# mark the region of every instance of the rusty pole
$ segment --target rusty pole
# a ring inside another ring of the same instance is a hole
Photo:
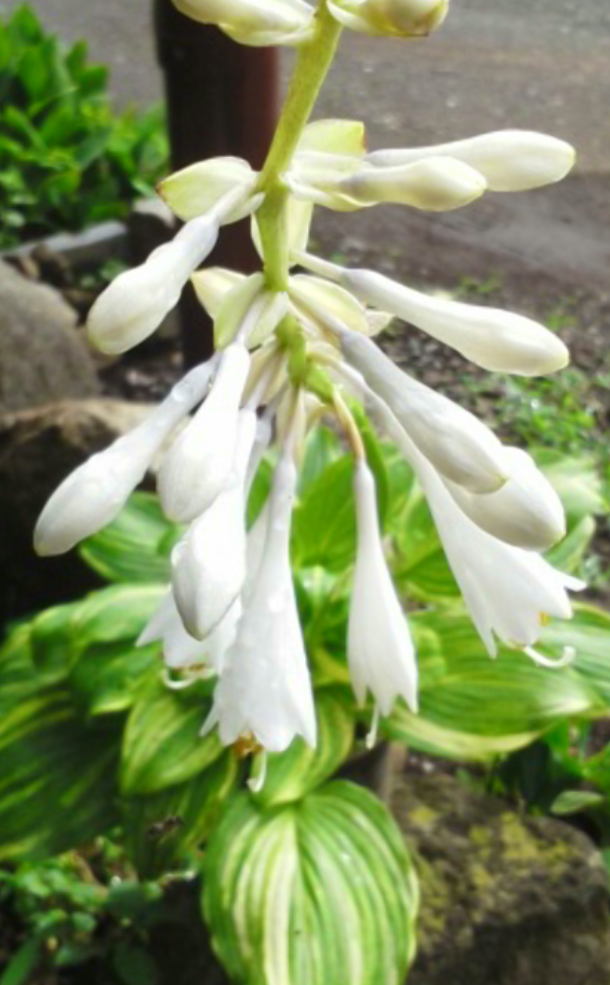
[[[274,131],[278,108],[278,57],[275,49],[245,47],[232,41],[216,28],[199,24],[178,12],[170,0],[154,0],[154,21],[158,58],[165,76],[172,168],[176,170],[202,159],[222,155],[232,155],[245,158],[257,169],[262,165]],[[183,296],[180,311],[184,358],[187,367],[208,357],[213,345],[212,326],[189,285]],[[223,228],[220,242],[208,262],[248,272],[255,270],[259,263],[250,239],[248,220]]]

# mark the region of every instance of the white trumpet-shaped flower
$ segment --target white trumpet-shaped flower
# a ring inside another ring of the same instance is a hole
[[[216,362],[215,358],[191,371],[148,418],[129,433],[116,440],[109,448],[91,457],[68,476],[51,497],[43,510],[36,527],[34,541],[36,551],[43,556],[65,553],[80,541],[94,534],[113,520],[125,504],[130,494],[142,480],[163,443],[180,422],[204,397]]]
[[[339,337],[341,348],[347,362],[358,370],[370,388],[383,399],[420,450],[444,476],[472,492],[489,493],[498,490],[508,480],[509,472],[505,459],[504,448],[492,431],[472,414],[442,395],[416,381],[398,368],[369,338],[344,330]]]
[[[537,553],[517,547],[496,538],[481,528],[462,511],[434,467],[421,453],[382,398],[371,392],[368,401],[372,415],[378,425],[396,445],[414,469],[430,506],[447,558],[474,624],[491,656],[497,656],[497,639],[508,645],[522,648],[537,664],[548,665],[549,661],[532,649],[539,639],[549,617],[568,619],[572,617],[572,607],[566,590],[579,591],[586,587],[581,581],[554,568]],[[571,656],[568,652],[561,663],[570,661]]]
[[[172,584],[176,603],[186,630],[196,639],[205,639],[218,626],[241,592],[246,576],[245,483],[247,469],[256,431],[256,416],[254,411],[244,410],[239,415],[237,444],[234,453],[233,471],[228,486],[190,527],[186,535],[172,553]]]
[[[370,691],[381,714],[390,715],[396,698],[403,697],[413,712],[417,712],[417,667],[412,639],[384,557],[379,528],[375,484],[372,473],[364,461],[359,461],[355,469],[354,488],[357,518],[358,543],[348,630],[348,659],[354,691],[360,703],[364,704],[368,692]]]
[[[202,23],[216,25],[237,42],[252,46],[262,46],[300,43],[308,38],[312,30],[313,8],[302,0],[173,0],[177,9],[189,17]]]
[[[242,612],[240,598],[236,599],[232,606],[218,625],[203,641],[195,639],[186,630],[179,613],[171,589],[165,597],[138,639],[137,645],[142,646],[158,641],[162,642],[164,662],[169,669],[180,670],[203,665],[218,674],[221,671],[225,655],[235,639],[237,625]]]
[[[284,457],[277,466],[272,490],[266,542],[258,574],[238,628],[237,637],[226,658],[225,666],[215,691],[213,708],[203,729],[208,732],[218,723],[220,740],[227,746],[245,736],[253,739],[269,752],[283,752],[296,736],[302,736],[312,748],[316,743],[316,722],[311,685],[291,574],[289,554],[290,525],[297,478],[296,468],[291,460]]]
[[[446,156],[462,161],[479,171],[486,179],[490,190],[500,192],[517,192],[536,188],[562,180],[569,172],[575,163],[576,155],[574,148],[565,141],[541,133],[517,130],[503,130],[440,145],[418,148],[379,150],[368,155],[367,160],[375,165],[386,167],[405,165],[424,158]]]
[[[151,335],[177,303],[184,287],[193,272],[209,254],[215,245],[220,227],[238,206],[243,205],[249,194],[239,187],[222,197],[208,213],[192,220],[184,226],[172,241],[156,248],[143,265],[119,275],[98,298],[92,308],[88,320],[88,334],[93,345],[105,353],[119,354],[133,347]]]
[[[242,344],[236,343],[226,349],[222,356],[220,366],[208,397],[187,426],[174,442],[165,456],[159,472],[158,488],[163,508],[167,516],[176,521],[189,522],[202,514],[214,501],[227,484],[233,470],[237,436],[239,407],[250,365],[249,355]]]
[[[382,35],[404,37],[414,37],[428,35],[442,24],[448,12],[450,0],[329,0],[328,6],[331,13],[341,24],[353,30],[372,35]]]
[[[499,491],[485,495],[475,495],[445,479],[445,484],[460,507],[478,526],[493,536],[507,543],[532,551],[545,551],[563,538],[566,532],[565,513],[559,496],[548,480],[525,451],[517,448],[505,448],[505,461],[511,477]]]
[[[450,565],[473,621],[490,654],[495,657],[497,650],[496,638],[509,645],[529,649],[536,644],[550,616],[569,620],[572,616],[572,608],[566,589],[578,591],[585,587],[582,582],[555,569],[538,554],[508,544],[492,536],[475,524],[458,506],[431,465],[416,453],[412,459],[429,504]]]

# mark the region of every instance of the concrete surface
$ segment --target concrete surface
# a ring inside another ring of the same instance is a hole
[[[427,40],[409,42],[368,38],[346,31],[339,56],[316,109],[316,116],[350,116],[367,121],[371,147],[424,143],[450,139],[507,126],[546,130],[573,142],[579,151],[578,174],[562,186],[523,196],[487,196],[473,207],[447,216],[423,217],[403,209],[376,209],[354,216],[320,216],[321,246],[349,253],[355,261],[388,244],[394,252],[408,253],[435,278],[438,269],[453,277],[453,266],[482,277],[489,268],[520,267],[540,273],[548,270],[558,282],[581,283],[598,291],[610,286],[610,0],[479,0],[452,0],[452,11],[443,29]],[[162,82],[156,62],[151,27],[151,0],[30,0],[48,26],[66,38],[88,37],[93,58],[105,61],[112,68],[112,91],[119,105],[134,101],[146,104],[162,96]],[[284,49],[281,54],[283,79],[288,77],[294,54]],[[0,0],[0,11],[15,6],[18,0]],[[205,125],[205,99],[202,93],[202,120]]]

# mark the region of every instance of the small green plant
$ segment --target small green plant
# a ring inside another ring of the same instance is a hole
[[[46,33],[33,10],[25,4],[0,22],[0,248],[8,248],[20,242],[57,230],[79,230],[94,222],[124,217],[135,198],[151,195],[155,183],[166,171],[168,148],[162,107],[156,107],[141,115],[132,110],[115,116],[107,94],[108,71],[105,67],[88,63],[87,44],[82,40],[66,52],[56,36]]]

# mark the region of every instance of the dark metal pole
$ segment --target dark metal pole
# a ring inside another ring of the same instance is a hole
[[[154,18],[159,62],[164,70],[172,164],[174,170],[203,159],[227,154],[245,158],[256,168],[261,167],[273,134],[278,108],[278,57],[275,49],[251,48],[236,44],[216,28],[199,24],[178,12],[170,0],[154,0]],[[212,327],[189,285],[184,294],[180,310],[185,364],[191,365],[208,357],[212,349]],[[260,264],[250,240],[248,220],[224,228],[218,245],[209,262],[251,273]]]

